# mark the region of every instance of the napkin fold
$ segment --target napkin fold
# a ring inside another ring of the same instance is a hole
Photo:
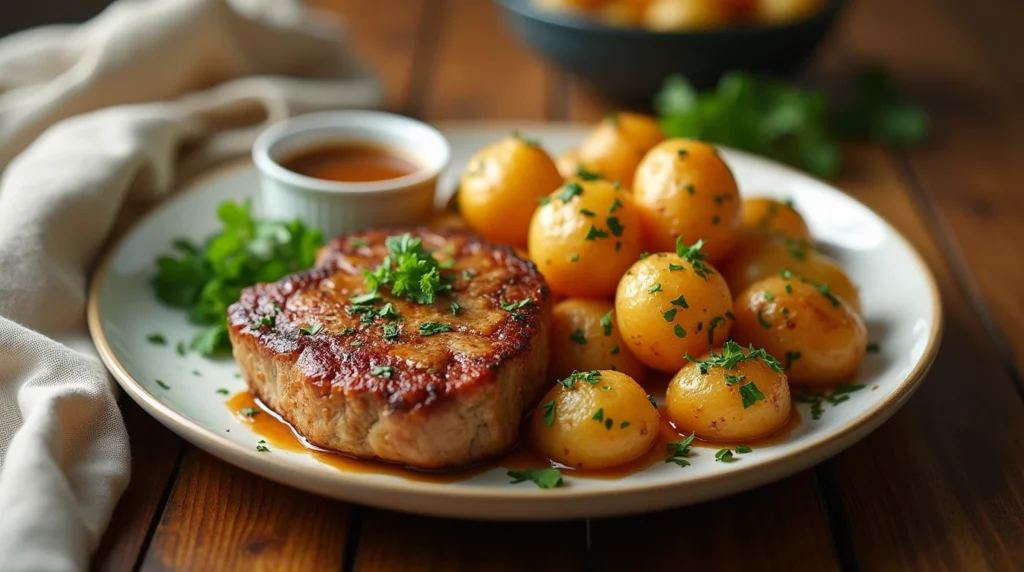
[[[268,124],[297,113],[336,107],[375,107],[381,100],[378,84],[352,55],[340,23],[328,15],[306,11],[297,0],[120,0],[87,24],[34,29],[0,39],[0,292],[0,569],[41,571],[84,569],[128,480],[130,467],[128,436],[118,410],[112,381],[97,357],[87,333],[84,318],[88,273],[113,231],[123,228],[135,214],[174,191],[177,182],[219,161],[247,152],[256,133]]]

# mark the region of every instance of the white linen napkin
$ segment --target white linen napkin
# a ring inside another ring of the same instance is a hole
[[[84,569],[129,478],[128,436],[118,412],[112,382],[96,355],[85,329],[84,314],[88,272],[112,232],[143,207],[171,193],[179,180],[217,161],[247,151],[255,131],[290,114],[334,107],[373,107],[380,103],[379,87],[351,55],[339,23],[328,15],[309,13],[292,0],[121,0],[87,24],[33,29],[0,40],[0,239],[0,569],[42,571]]]

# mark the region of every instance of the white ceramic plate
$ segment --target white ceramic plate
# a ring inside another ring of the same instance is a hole
[[[90,298],[89,326],[101,356],[127,393],[154,417],[187,440],[221,458],[254,473],[305,490],[358,503],[431,515],[487,519],[556,519],[644,512],[720,497],[785,477],[838,453],[880,425],[903,404],[923,378],[937,351],[941,328],[940,304],[934,281],[919,256],[893,228],[862,204],[828,185],[779,164],[736,151],[723,150],[744,194],[792,199],[806,217],[817,240],[839,260],[859,286],[870,339],[881,344],[881,353],[867,355],[858,382],[868,386],[837,407],[828,406],[820,420],[812,420],[806,405],[800,405],[803,421],[785,442],[756,450],[729,464],[714,461],[713,449],[696,449],[689,468],[659,462],[648,470],[613,481],[567,476],[564,488],[542,490],[529,483],[511,485],[503,469],[495,469],[462,481],[446,484],[414,481],[383,474],[350,473],[322,464],[309,455],[282,451],[256,452],[258,436],[233,416],[216,389],[245,390],[235,362],[176,354],[175,342],[190,339],[196,330],[181,312],[158,303],[149,285],[155,261],[179,235],[201,240],[216,230],[215,208],[224,199],[256,198],[257,174],[248,164],[211,174],[143,218],[109,254],[97,271]],[[442,129],[452,144],[454,162],[442,178],[439,205],[451,194],[459,171],[476,150],[516,129],[541,140],[548,149],[557,153],[577,143],[585,131],[577,125],[451,124]],[[147,343],[147,335],[159,331],[169,340],[165,347]]]

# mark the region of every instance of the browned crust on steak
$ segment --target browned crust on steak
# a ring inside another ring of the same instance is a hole
[[[321,251],[316,269],[291,275],[273,284],[259,284],[244,290],[239,301],[229,308],[229,331],[236,358],[251,389],[315,445],[362,457],[375,457],[430,469],[463,465],[500,454],[514,443],[523,411],[538,399],[545,386],[551,293],[533,264],[518,257],[511,248],[489,245],[469,233],[418,228],[368,232],[336,239]],[[443,272],[453,277],[451,294],[440,295],[434,304],[420,305],[393,297],[383,288],[378,309],[390,301],[404,319],[395,323],[380,317],[368,324],[350,312],[350,297],[366,292],[362,270],[376,268],[386,254],[384,238],[404,231],[420,236],[439,260],[455,259],[454,266]],[[423,321],[444,322],[453,330],[424,337],[417,328]],[[390,341],[383,337],[383,324],[401,324],[399,338]],[[501,309],[502,302],[516,302],[528,298],[534,303],[512,311]],[[319,323],[324,329],[313,335],[302,334],[300,328]],[[267,314],[273,314],[273,325],[253,326]],[[390,368],[390,376],[373,374],[374,368]],[[457,317],[450,310],[453,300],[461,306]]]

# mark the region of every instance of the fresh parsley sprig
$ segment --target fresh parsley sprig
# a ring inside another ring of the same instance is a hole
[[[528,470],[511,470],[507,472],[507,476],[512,479],[511,484],[517,484],[522,482],[531,481],[535,483],[539,488],[546,489],[559,487],[563,485],[563,478],[562,474],[558,469],[552,468]]]
[[[441,275],[441,266],[437,259],[424,247],[422,239],[407,233],[389,237],[384,241],[389,253],[374,271],[363,270],[363,274],[370,294],[375,294],[382,287],[389,287],[394,296],[407,299],[418,304],[429,304],[434,302],[438,294],[452,291],[451,277]]]

